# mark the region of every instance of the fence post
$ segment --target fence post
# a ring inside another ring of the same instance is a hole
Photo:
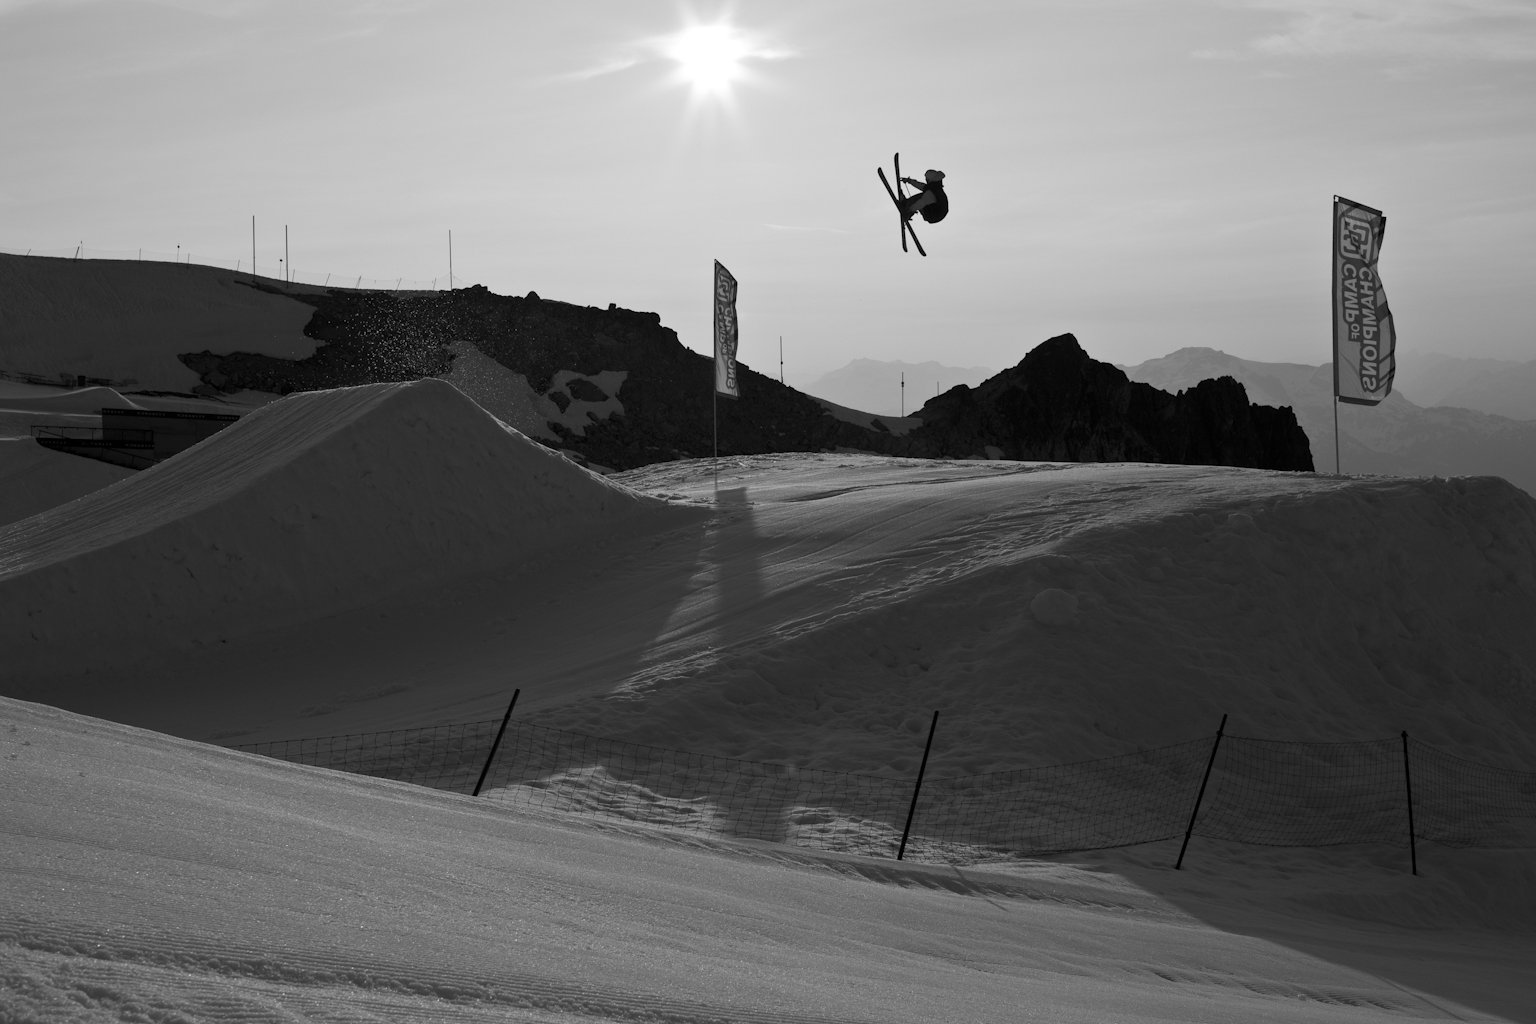
[[[935,709],[933,716],[918,775],[914,786],[914,790],[897,856],[897,860],[902,860],[907,843],[930,750],[939,714]]]
[[[1416,845],[1416,838],[1413,811],[1413,803],[1407,731],[1403,730],[1402,736],[1404,771],[1407,805],[1408,826],[1412,874],[1417,876]]]
[[[1207,786],[1228,717],[1224,714],[1214,741],[1197,798],[1175,866],[1176,871],[1180,869]]]
[[[481,773],[472,793],[472,796],[478,796],[484,783],[501,741],[521,689],[517,688],[515,690]]]

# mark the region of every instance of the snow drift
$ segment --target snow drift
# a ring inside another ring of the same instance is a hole
[[[104,408],[139,410],[146,408],[143,404],[126,398],[113,388],[100,386],[88,386],[59,393],[23,394],[6,396],[0,403],[0,407],[6,410],[64,414],[95,414]],[[23,384],[20,388],[34,390]]]
[[[0,530],[0,644],[16,677],[49,661],[57,644],[78,645],[86,632],[104,657],[124,640],[135,646],[204,643],[367,602],[378,595],[523,561],[624,520],[663,526],[685,512],[597,477],[503,425],[445,382],[430,380],[298,394],[254,412],[216,436],[151,470]]]

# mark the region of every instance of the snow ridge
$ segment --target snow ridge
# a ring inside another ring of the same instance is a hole
[[[586,471],[502,424],[444,381],[431,379],[298,394],[254,412],[219,434],[162,465],[0,530],[0,638],[18,671],[47,657],[47,644],[78,636],[80,620],[100,625],[109,637],[186,635],[202,623],[244,631],[363,603],[373,597],[471,572],[514,564],[618,521],[664,524],[686,513]]]

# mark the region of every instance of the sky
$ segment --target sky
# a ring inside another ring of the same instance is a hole
[[[226,745],[499,719],[516,686],[515,723],[729,758],[910,780],[925,753],[928,781],[1079,761],[1227,735],[1204,806],[1244,807],[1258,824],[1351,829],[1358,818],[1355,782],[1397,772],[1399,730],[1444,754],[1530,777],[1536,752],[1536,501],[1501,480],[1357,478],[1199,466],[932,461],[820,452],[672,462],[599,478],[505,426],[444,380],[428,379],[297,394],[268,404],[156,468],[111,482],[79,476],[66,454],[29,471],[77,488],[77,499],[0,527],[0,823],[0,1018],[10,1020],[825,1021],[1227,1022],[1532,1021],[1536,870],[1516,774],[1470,768],[1415,775],[1419,829],[1471,826],[1482,847],[1419,842],[1416,874],[1401,835],[1344,847],[1256,847],[1197,828],[1178,870],[1179,838],[1054,857],[1011,857],[960,843],[937,852],[923,804],[904,861],[892,859],[899,820],[846,794],[793,797],[770,820],[782,841],[746,840],[696,826],[736,820],[741,798],[677,788],[589,746],[569,770],[527,777],[511,732],[480,798],[270,761]],[[1300,774],[1232,796],[1226,757],[1272,740],[1310,741]],[[0,381],[0,407],[79,409],[84,394]],[[1097,803],[1050,790],[1041,819],[1072,822]],[[1095,801],[1146,801],[1116,774],[1093,773]],[[1328,741],[1377,740],[1375,758],[1350,763]]]
[[[656,311],[690,348],[709,352],[712,261],[721,260],[740,280],[741,360],[759,370],[801,384],[859,357],[1005,368],[1046,337],[1072,330],[1093,357],[1129,365],[1195,344],[1258,360],[1322,363],[1330,359],[1326,249],[1334,194],[1385,210],[1389,224],[1379,268],[1397,320],[1400,364],[1416,350],[1529,360],[1534,342],[1522,302],[1536,266],[1536,9],[1521,0],[1046,0],[1034,2],[710,2],[611,0],[563,4],[365,0],[0,0],[0,221],[4,251],[158,256],[249,267],[265,274],[446,283],[453,280],[584,304]],[[873,171],[900,151],[906,176],[943,169],[953,211],[944,223],[917,227],[930,256],[900,251],[896,216]]]

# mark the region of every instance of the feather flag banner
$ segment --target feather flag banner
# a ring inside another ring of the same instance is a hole
[[[716,373],[715,392],[733,398],[739,398],[739,386],[736,357],[738,342],[738,325],[736,307],[737,281],[719,261],[714,262],[714,346]]]
[[[1335,397],[1340,402],[1375,406],[1389,395],[1395,372],[1395,326],[1377,270],[1386,217],[1381,211],[1335,196],[1333,219],[1332,285],[1333,306],[1333,352]]]

